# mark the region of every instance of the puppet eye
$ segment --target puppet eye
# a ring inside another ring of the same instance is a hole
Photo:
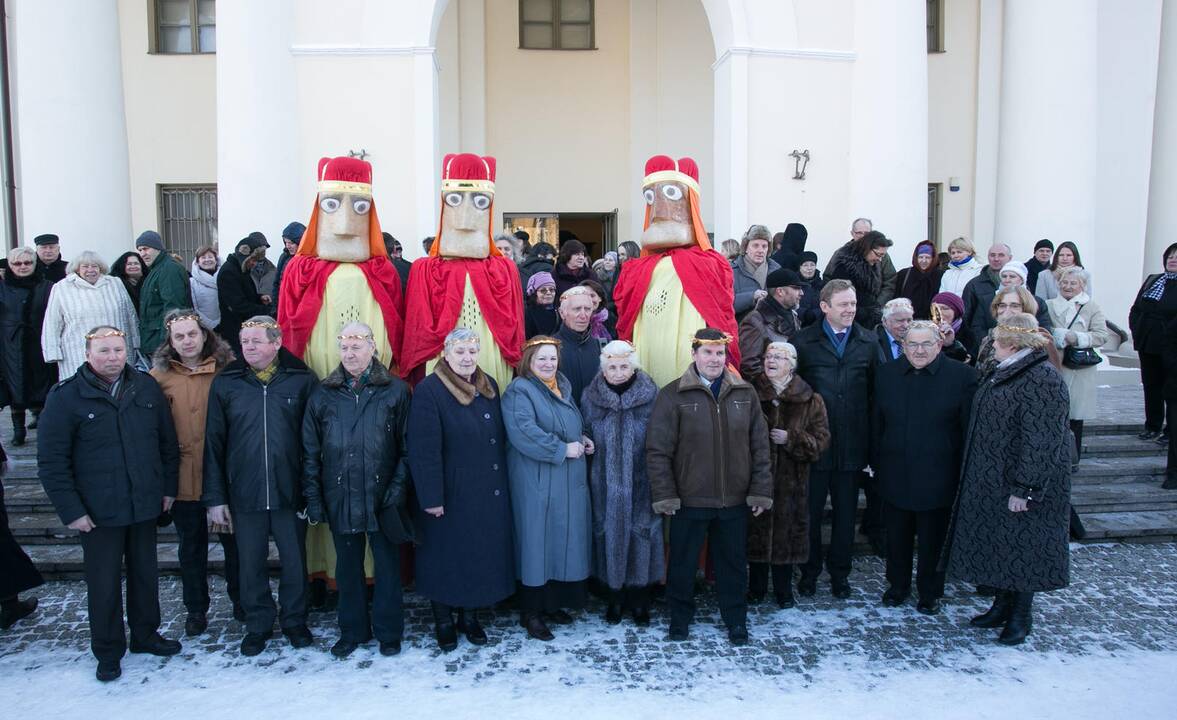
[[[655,193],[653,189],[645,189],[643,193],[645,198],[646,203],[649,205],[653,205],[655,197]]]
[[[491,198],[483,194],[477,193],[472,196],[472,201],[475,208],[479,210],[485,210],[489,208],[491,204]]]
[[[462,203],[463,197],[461,193],[454,192],[446,194],[444,199],[447,205],[457,208]]]
[[[673,201],[681,200],[683,196],[682,190],[678,185],[668,184],[662,187],[662,192],[665,197],[670,200]]]
[[[339,199],[334,197],[325,197],[320,202],[320,207],[324,212],[331,213],[335,212],[339,208],[341,204]]]
[[[353,201],[353,210],[359,215],[367,214],[371,207],[371,201],[367,199],[357,199]]]

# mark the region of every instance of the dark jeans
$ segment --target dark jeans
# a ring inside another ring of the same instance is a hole
[[[268,567],[269,543],[271,535],[278,550],[280,565],[279,598],[281,605],[280,627],[287,629],[305,625],[307,616],[307,603],[306,554],[305,550],[306,524],[290,509],[252,512],[232,512],[240,567],[240,587],[241,603],[246,614],[246,631],[252,633],[263,633],[271,631],[278,612],[270,587]]]
[[[151,520],[126,526],[98,527],[80,535],[83,554],[92,652],[100,662],[118,660],[124,655],[127,647],[123,618],[122,587],[122,564],[126,562],[126,614],[132,638],[141,641],[148,641],[157,632],[161,622],[159,605],[156,536],[156,520]]]
[[[399,556],[399,548],[391,543],[380,531],[367,533],[343,534],[333,533],[336,556],[336,581],[339,594],[338,605],[338,617],[342,639],[359,643],[367,641],[374,634],[381,643],[402,639],[404,626]],[[370,615],[367,600],[367,591],[363,568],[365,540],[372,548],[375,584],[372,609]]]
[[[720,509],[702,508],[680,508],[670,520],[670,546],[667,583],[665,593],[669,608],[671,625],[685,628],[691,623],[696,608],[693,596],[695,576],[701,549],[706,539],[713,560],[716,578],[716,590],[722,619],[729,628],[746,624],[747,605],[745,595],[747,584],[746,543],[748,510],[744,505]]]
[[[937,565],[946,540],[951,513],[951,508],[917,511],[901,509],[889,503],[884,504],[884,515],[887,535],[886,576],[892,592],[902,596],[910,594],[913,565],[912,551],[917,548],[915,541],[918,537],[918,560],[916,580],[919,597],[925,601],[942,598],[944,591],[945,573],[937,571]]]
[[[810,554],[808,561],[802,566],[802,576],[808,578],[817,578],[822,572],[822,528],[826,498],[830,498],[832,509],[831,540],[824,564],[832,581],[847,579],[851,569],[851,556],[854,537],[854,522],[858,493],[857,482],[861,473],[854,471],[845,472],[824,470],[818,471],[811,470],[809,478]]]
[[[208,563],[208,525],[205,507],[199,501],[176,501],[172,507],[171,514],[176,527],[179,547],[178,552],[183,591],[183,603],[188,613],[207,613],[210,603],[207,575]],[[240,578],[236,539],[232,534],[220,533],[219,538],[225,555],[225,574],[228,594],[233,603],[240,602],[239,582]]]
[[[1163,356],[1159,354],[1140,352],[1139,359],[1145,406],[1145,426],[1147,430],[1155,432],[1161,430],[1165,422],[1166,416],[1166,405],[1171,406],[1175,403],[1167,402],[1164,397],[1163,390],[1166,378],[1166,373]]]

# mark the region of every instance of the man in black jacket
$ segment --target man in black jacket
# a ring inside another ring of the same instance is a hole
[[[597,374],[600,368],[601,341],[591,335],[589,328],[593,311],[593,303],[588,288],[577,286],[566,291],[560,299],[559,310],[561,324],[554,337],[560,340],[559,353],[559,370],[570,382],[573,395],[572,401],[579,407],[581,395]]]
[[[52,284],[65,278],[67,269],[67,262],[61,258],[59,240],[58,236],[54,234],[43,234],[35,237],[34,242],[37,258],[34,272],[39,280],[47,280]]]
[[[231,346],[237,356],[241,357],[241,346],[239,340],[239,335],[242,323],[246,318],[263,315],[272,315],[272,306],[263,303],[251,275],[243,268],[243,262],[248,258],[235,251],[227,257],[217,276],[218,299],[221,312],[221,323],[218,328],[221,335]],[[237,245],[254,242],[248,236]]]
[[[212,522],[223,524],[232,522],[237,539],[240,571],[240,600],[246,614],[246,633],[240,649],[246,657],[261,653],[270,637],[277,609],[269,588],[268,571],[269,540],[273,536],[282,566],[279,588],[282,632],[296,648],[309,646],[313,641],[307,625],[305,537],[307,524],[296,515],[303,507],[301,430],[305,405],[318,382],[304,363],[281,347],[281,332],[276,322],[266,315],[247,318],[240,331],[243,360],[232,363],[219,373],[210,386],[205,437],[202,501]]]
[[[830,497],[833,513],[830,545],[825,563],[834,597],[844,600],[850,596],[849,576],[860,473],[869,463],[869,408],[873,398],[873,374],[879,355],[874,334],[854,322],[857,305],[855,290],[849,280],[828,280],[822,290],[820,306],[824,315],[823,321],[800,331],[792,341],[798,352],[797,373],[821,395],[827,408],[831,438],[830,446],[811,467],[809,483],[810,537],[810,558],[803,568],[797,592],[810,597],[816,591],[816,581],[822,570],[821,530],[826,498]]]
[[[740,372],[747,378],[759,373],[762,368],[762,357],[768,344],[779,341],[788,342],[800,329],[798,309],[804,290],[804,282],[798,273],[788,268],[779,268],[769,274],[766,281],[768,296],[760,300],[753,309],[739,323],[738,335],[741,358]]]
[[[887,363],[903,357],[902,345],[907,331],[913,320],[914,311],[910,301],[906,298],[894,298],[884,305],[882,313],[882,321],[875,329],[879,350],[881,363]]]
[[[884,605],[892,607],[904,604],[911,590],[913,538],[918,536],[917,610],[928,615],[939,613],[946,577],[936,569],[946,536],[961,469],[962,455],[977,378],[975,369],[940,355],[943,337],[938,327],[929,321],[916,321],[907,331],[900,359],[880,365],[875,372],[871,454],[878,490],[884,501],[884,521],[886,529],[886,571],[889,587],[881,599]]]
[[[277,264],[274,284],[271,297],[274,301],[275,318],[281,320],[277,315],[277,298],[279,297],[282,279],[286,265],[296,253],[302,237],[305,232],[305,227],[301,222],[293,221],[284,228],[281,235],[284,248]]]
[[[412,264],[403,258],[403,248],[401,244],[397,239],[387,232],[382,233],[386,250],[389,256],[390,260],[397,272],[400,280],[401,291],[403,297],[407,291],[407,286]]]
[[[975,358],[982,341],[997,323],[990,307],[998,289],[1013,286],[1026,286],[1028,275],[1027,267],[1020,262],[1008,260],[1010,252],[1008,246],[1000,243],[990,248],[988,257],[989,265],[965,285],[962,299],[965,305],[965,317],[962,327],[962,342]],[[1049,330],[1053,326],[1044,300],[1035,297],[1037,304],[1035,315],[1040,327]],[[995,270],[995,263],[1001,263]]]
[[[181,643],[161,638],[156,545],[157,518],[171,508],[178,484],[179,448],[168,401],[154,379],[127,366],[127,347],[123,331],[102,325],[86,334],[86,362],[75,375],[56,385],[47,398],[38,439],[39,477],[63,524],[81,533],[92,651],[98,661],[96,677],[105,683],[121,676],[120,661],[127,648],[123,620],[121,569],[125,557],[127,572],[127,617],[131,631],[130,652],[167,656],[180,652]]]
[[[340,366],[325,379],[308,403],[301,430],[304,453],[304,493],[310,523],[327,522],[331,529],[337,561],[339,641],[332,647],[332,655],[344,659],[375,633],[382,655],[396,655],[400,650],[404,626],[398,548],[381,531],[380,519],[386,512],[401,517],[407,492],[406,429],[409,404],[409,385],[391,374],[375,356],[376,347],[371,328],[363,323],[351,323],[339,331]],[[364,573],[365,544],[372,550],[375,582],[372,612],[369,612]]]

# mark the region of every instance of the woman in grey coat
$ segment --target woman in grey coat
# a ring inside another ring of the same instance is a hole
[[[666,573],[661,520],[653,511],[651,493],[645,462],[645,443],[646,431],[658,388],[650,376],[639,369],[636,350],[630,343],[618,340],[609,343],[602,350],[600,358],[601,371],[582,393],[581,405],[585,430],[597,445],[590,476],[592,508],[593,576],[609,588],[610,595],[605,620],[612,625],[621,621],[623,607],[630,607],[637,625],[648,625],[652,585],[661,581]]]
[[[1002,318],[992,333],[997,368],[978,388],[965,441],[963,468],[943,563],[950,575],[965,581],[998,589],[992,609],[970,621],[974,627],[993,628],[1005,625],[998,641],[1012,646],[1023,642],[1030,630],[1033,593],[1063,588],[1069,584],[1070,452],[1067,424],[1069,405],[1067,387],[1043,350],[1050,341],[1039,333],[1036,319],[1025,312]]]
[[[516,572],[521,585],[518,595],[522,623],[531,637],[545,641],[553,638],[544,617],[562,625],[573,622],[564,608],[583,608],[591,557],[591,513],[585,455],[593,453],[594,443],[584,435],[581,416],[568,381],[558,370],[558,341],[548,336],[537,336],[526,343],[517,371],[519,377],[512,382],[502,396],[502,412],[508,440],[507,462],[515,531]]]

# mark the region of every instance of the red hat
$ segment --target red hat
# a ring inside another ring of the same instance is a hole
[[[321,158],[318,165],[318,192],[344,192],[371,195],[372,171],[371,164],[359,158],[351,157],[339,157],[335,158]]]
[[[645,167],[645,176],[643,180],[643,187],[662,182],[672,181],[679,182],[699,193],[699,170],[697,164],[692,158],[686,157],[676,160],[666,155],[655,155],[648,160]]]
[[[479,156],[468,152],[458,154],[447,154],[443,160],[442,185],[443,192],[458,191],[479,191],[493,193],[495,188],[496,158],[488,156]]]

